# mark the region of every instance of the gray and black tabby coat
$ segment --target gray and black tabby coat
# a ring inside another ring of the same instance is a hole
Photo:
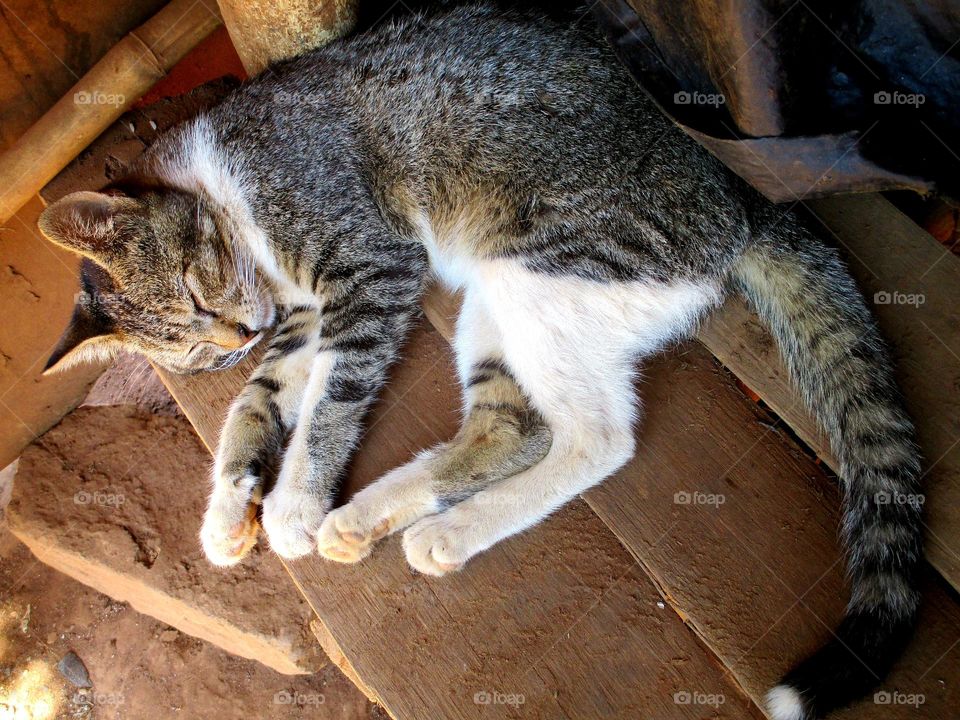
[[[208,558],[219,564],[236,563],[257,539],[257,503],[272,547],[287,558],[315,551],[333,560],[356,563],[388,533],[402,531],[406,558],[418,571],[438,575],[457,569],[475,554],[534,524],[631,458],[639,405],[632,386],[637,360],[694,331],[699,320],[733,290],[745,294],[777,338],[796,384],[830,437],[842,468],[845,540],[850,556],[852,599],[836,639],[770,691],[770,712],[778,719],[816,717],[862,693],[886,672],[910,633],[918,602],[915,578],[922,557],[919,505],[878,500],[917,494],[919,463],[911,423],[901,406],[886,351],[862,298],[839,258],[796,216],[771,205],[665,119],[636,87],[595,32],[538,16],[479,5],[401,21],[278,64],[209,112],[167,134],[140,159],[127,178],[103,193],[75,193],[47,209],[40,220],[45,235],[87,257],[84,281],[87,293],[50,364],[125,347],[139,350],[166,367],[184,372],[230,366],[273,328],[266,355],[232,408],[223,431],[202,539]],[[455,342],[466,413],[461,433],[360,492],[342,508],[330,509],[335,485],[359,436],[362,422],[416,315],[428,273],[465,294]],[[284,455],[276,485],[261,498],[264,459]]]

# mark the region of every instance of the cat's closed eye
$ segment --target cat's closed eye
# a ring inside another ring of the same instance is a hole
[[[205,306],[203,302],[195,291],[188,286],[189,294],[196,313],[201,316],[213,318],[217,316],[217,313]]]
[[[218,313],[212,309],[209,305],[203,298],[202,294],[198,289],[198,284],[192,275],[189,266],[184,271],[183,280],[183,284],[187,291],[195,313],[199,316],[207,318],[214,318],[218,317]]]

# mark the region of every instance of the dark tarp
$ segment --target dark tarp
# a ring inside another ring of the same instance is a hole
[[[871,0],[826,2],[822,0],[601,0],[589,8],[626,66],[662,109],[690,134],[770,199],[778,202],[841,193],[905,188],[960,198],[960,0]]]

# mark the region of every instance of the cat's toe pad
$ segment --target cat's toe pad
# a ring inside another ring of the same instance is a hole
[[[240,561],[256,543],[259,529],[259,525],[256,518],[257,504],[242,497],[214,495],[205,514],[200,536],[202,548],[207,559],[214,565],[225,567],[234,565]]]
[[[330,512],[321,528],[318,543],[318,551],[323,556],[339,562],[356,562],[367,556],[376,542],[387,535],[403,528],[438,509],[437,500],[426,484],[427,478],[411,478],[411,472],[404,467],[389,474],[384,478],[361,491],[347,504]]]
[[[441,576],[460,569],[468,559],[476,553],[468,545],[466,528],[460,526],[450,517],[448,512],[426,518],[414,524],[403,535],[403,547],[407,560],[411,567],[421,573],[434,576]]]
[[[308,491],[278,487],[263,500],[263,524],[272,550],[282,557],[288,559],[299,558],[313,551],[319,531],[326,514],[326,503],[322,498]]]
[[[357,562],[368,555],[374,542],[385,536],[391,530],[390,518],[369,521],[356,505],[351,503],[328,513],[320,530],[317,547],[320,554],[327,558],[338,562],[351,563]]]

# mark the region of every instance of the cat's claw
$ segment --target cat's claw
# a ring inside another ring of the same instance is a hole
[[[278,486],[263,500],[263,525],[272,550],[285,559],[295,559],[311,553],[314,549],[319,530],[326,514],[326,503],[313,493]]]
[[[235,565],[245,556],[256,543],[260,524],[256,520],[257,504],[252,501],[245,501],[234,496],[218,497],[214,495],[205,514],[200,536],[202,548],[206,557],[212,564],[223,567]]]
[[[461,569],[468,559],[476,554],[464,544],[466,529],[458,525],[452,515],[452,510],[436,515],[430,516],[412,525],[403,535],[403,548],[408,562],[413,569],[421,573],[438,577]]]

